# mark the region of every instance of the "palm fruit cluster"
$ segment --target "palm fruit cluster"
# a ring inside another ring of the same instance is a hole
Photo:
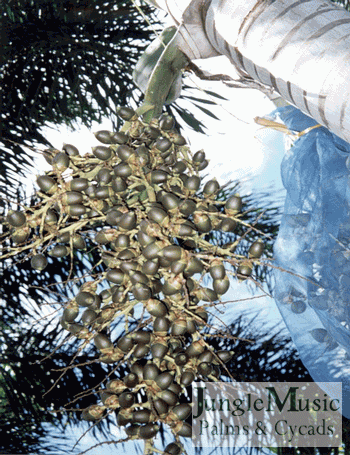
[[[177,440],[167,446],[164,453],[174,455],[183,452],[178,436],[191,437],[191,426],[188,422],[192,408],[184,392],[195,379],[218,380],[221,366],[232,358],[232,351],[213,351],[201,333],[208,320],[207,306],[212,306],[229,290],[230,282],[226,269],[243,280],[251,275],[254,263],[263,255],[264,244],[260,239],[251,245],[247,257],[235,255],[236,242],[218,246],[208,241],[208,235],[215,231],[234,232],[241,218],[242,199],[237,193],[224,201],[217,199],[221,189],[216,179],[208,180],[202,188],[199,172],[207,167],[208,162],[203,151],[192,154],[184,138],[175,131],[173,118],[165,114],[145,125],[133,110],[125,107],[119,109],[119,115],[127,122],[120,132],[98,131],[95,135],[101,145],[92,148],[92,153],[82,156],[74,145],[65,144],[62,151],[49,149],[44,154],[52,169],[37,178],[41,203],[21,211],[10,211],[6,219],[11,238],[19,250],[30,250],[32,268],[42,271],[47,264],[47,256],[58,258],[69,256],[74,260],[74,250],[86,251],[87,245],[93,244],[103,266],[103,272],[92,274],[82,285],[74,297],[65,304],[60,320],[62,327],[83,342],[82,348],[89,343],[94,343],[100,362],[115,366],[118,379],[110,379],[100,391],[100,403],[83,410],[82,418],[89,421],[97,421],[116,410],[118,424],[123,427],[129,438],[149,440],[157,434],[161,424],[168,425]],[[117,318],[125,318],[125,332],[115,341],[109,328]],[[122,380],[118,374],[118,365],[127,366],[128,373]],[[137,311],[143,315],[135,329],[134,315]],[[211,278],[212,286],[205,286],[202,279],[206,275]]]

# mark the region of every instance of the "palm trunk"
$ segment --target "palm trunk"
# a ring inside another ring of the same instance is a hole
[[[157,4],[167,10],[178,25],[182,21],[180,32],[179,47],[190,59],[224,55],[228,57],[241,75],[251,78],[269,88],[276,91],[286,100],[345,140],[350,142],[350,105],[348,101],[350,90],[350,59],[349,48],[350,26],[350,13],[343,8],[327,0],[173,0],[153,0],[153,4]]]

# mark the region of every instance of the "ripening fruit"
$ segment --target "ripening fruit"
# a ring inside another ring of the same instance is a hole
[[[234,215],[242,211],[242,199],[239,195],[235,195],[233,196],[232,196],[226,201],[225,206],[225,212],[230,215]]]
[[[60,173],[64,172],[69,166],[70,161],[69,157],[66,153],[62,152],[60,152],[56,154],[52,160],[52,167]]]
[[[121,107],[117,107],[116,112],[122,119],[128,121],[132,119],[136,114],[135,111],[131,108],[123,106],[119,106]]]
[[[37,183],[41,190],[46,193],[49,194],[54,194],[57,190],[57,185],[54,179],[46,175],[42,175],[37,177]]]
[[[113,348],[113,345],[109,338],[105,335],[100,333],[94,337],[94,343],[97,349],[102,350]]]
[[[248,257],[256,258],[260,258],[264,250],[265,244],[264,246],[264,242],[260,239],[259,239],[253,243],[250,247],[248,253]]]
[[[41,271],[45,269],[48,263],[46,257],[42,254],[36,254],[38,255],[34,255],[31,259],[31,266],[33,269]]]
[[[26,224],[26,217],[24,213],[19,211],[11,211],[6,217],[6,222],[12,226],[15,227],[20,227]]]
[[[74,145],[68,144],[64,144],[62,148],[69,156],[79,156],[79,151]]]
[[[62,245],[55,245],[48,253],[50,257],[60,258],[64,257],[68,255],[70,251],[66,246]]]

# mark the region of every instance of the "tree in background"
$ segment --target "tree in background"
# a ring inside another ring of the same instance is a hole
[[[34,96],[30,96],[30,94],[35,93],[28,89],[28,86],[26,86],[24,92],[29,94],[27,94],[23,99],[27,100],[29,95],[30,104],[31,106],[27,107],[26,109],[21,107],[20,104],[24,104],[22,99],[22,103],[17,102],[17,108],[21,116],[21,109],[25,109],[25,112],[28,112],[28,118],[32,117],[35,119],[37,114],[34,112],[38,111],[38,114],[42,115],[42,111],[37,107],[39,106],[43,108],[43,109],[47,106],[51,107],[57,103],[57,106],[61,106],[59,107],[64,111],[61,112],[65,112],[63,107],[62,106],[70,106],[72,107],[72,111],[70,112],[74,112],[74,108],[77,113],[78,111],[78,104],[80,107],[80,111],[79,115],[83,115],[87,110],[89,105],[87,101],[86,104],[86,109],[81,110],[81,105],[84,105],[84,103],[79,103],[70,92],[64,89],[68,86],[63,85],[63,93],[66,93],[66,103],[61,99],[59,98],[61,95],[59,91],[60,90],[55,90],[54,93],[58,98],[58,99],[54,101],[51,101],[51,105],[50,103],[46,98],[46,101],[43,97],[40,101],[36,94]],[[93,13],[91,9],[89,13],[88,14],[85,10],[86,15],[82,14],[77,14],[82,11],[78,11],[73,9],[73,10],[72,14],[66,16],[70,17],[69,21],[67,22],[71,21],[70,23],[80,23],[79,21],[73,22],[75,21],[72,21],[72,17],[76,17],[76,16],[80,17],[83,16],[86,18],[90,13],[90,17],[94,18],[96,17]],[[87,123],[89,121],[88,119],[94,118],[94,119],[98,118],[98,114],[96,112],[92,111],[89,115],[86,115],[86,119]],[[89,90],[83,90],[83,94],[82,92],[78,97],[78,99],[80,95],[80,100],[83,99],[84,101],[84,95],[86,96],[86,100],[88,100],[87,93],[89,93]],[[10,140],[12,140],[18,144],[19,142],[20,144],[21,139],[19,139],[19,135],[15,135],[16,137],[12,136],[11,135]],[[63,114],[58,112],[59,113],[56,113],[57,116],[54,121],[56,122],[58,118],[64,119],[64,115]],[[38,283],[38,287],[44,288],[45,286],[45,281],[43,281]],[[48,335],[46,338],[46,334],[44,334],[41,340],[43,343],[47,339],[49,340],[50,338]],[[33,81],[33,86],[37,87],[38,82],[36,82],[34,82],[35,78],[33,75],[33,79],[28,78]],[[95,86],[92,82],[88,88],[92,91],[95,87]],[[83,82],[82,84],[77,84],[77,89],[76,87],[77,93],[78,93],[80,89],[80,85],[84,86]],[[97,100],[100,101],[101,97],[101,95],[97,94],[98,92],[95,94]],[[29,120],[29,125],[34,125],[35,120]],[[31,279],[29,274],[27,278],[28,282],[32,283],[32,277]],[[66,270],[66,266],[63,262],[62,266],[62,270],[63,272],[65,268]],[[91,65],[91,71],[94,72],[95,70],[94,65]],[[7,181],[7,183],[6,188],[10,189],[9,181]],[[6,340],[9,342],[8,345],[10,344],[12,340],[11,337]],[[31,52],[34,48],[34,46],[31,46],[31,49],[28,45],[28,48]],[[17,117],[12,116],[10,121],[9,115],[8,119],[9,123],[12,119]],[[102,102],[101,103],[103,106],[107,106],[105,101]],[[43,37],[41,41],[44,45],[45,44],[45,40]],[[41,138],[37,136],[37,137],[40,142],[44,142]],[[13,132],[14,125],[9,125],[11,126],[10,131],[12,130]],[[71,96],[74,98],[72,100],[68,100],[69,96]],[[9,84],[9,86],[16,87],[16,85],[14,84]],[[50,64],[52,64],[52,61],[48,60],[46,61]],[[35,5],[39,5],[40,7],[40,3],[36,2],[35,1]],[[42,16],[40,15],[44,13],[39,13],[39,9],[38,11],[38,16]],[[98,109],[100,108],[100,102],[99,101],[97,110]],[[36,279],[40,280],[39,279],[38,275],[36,275]],[[41,11],[45,11],[44,5],[43,7],[42,5],[43,10]],[[31,137],[35,136],[35,134],[31,134]],[[53,12],[57,15],[54,17],[58,17],[56,12]],[[9,108],[9,102],[6,107]],[[28,332],[30,335],[34,335],[32,333]],[[105,100],[105,96],[102,96],[103,99]],[[12,276],[11,278],[14,283],[14,280]],[[17,111],[13,111],[14,115]],[[38,73],[37,75],[37,81],[38,81]],[[43,93],[45,93],[45,89],[44,88]],[[21,134],[22,138],[25,136]],[[19,168],[17,168],[18,173],[19,172]],[[95,80],[96,78],[97,77],[95,73]],[[51,79],[51,84],[53,84],[52,80]],[[58,3],[62,4],[62,1]],[[30,32],[28,36],[32,36],[30,34]],[[35,106],[35,110],[32,106]],[[6,150],[4,150],[4,153],[6,153]],[[14,161],[13,157],[11,161]],[[6,295],[10,295],[8,292]],[[71,355],[69,353],[69,351],[67,355]],[[73,382],[73,379],[69,379]],[[24,395],[28,396],[28,393]],[[21,268],[24,269],[23,265]],[[30,339],[29,336],[28,334],[28,339]],[[131,92],[128,93],[131,95]],[[74,379],[75,382],[77,380],[75,379]],[[15,398],[18,400],[18,397]],[[66,39],[68,39],[67,37],[66,35]],[[51,87],[54,85],[50,85]],[[31,273],[33,272],[29,272],[27,273]],[[92,374],[96,374],[95,372]],[[51,22],[50,20],[49,25]],[[39,124],[39,120],[38,123],[36,124]],[[55,267],[57,264],[56,262]],[[66,21],[66,19],[63,20]],[[90,58],[92,58],[91,55]],[[23,72],[26,73],[26,71]],[[74,71],[73,74],[75,74]],[[61,79],[64,80],[64,78]],[[61,115],[61,117],[58,116]],[[61,280],[64,281],[64,279]],[[5,16],[6,18],[6,13]],[[46,45],[48,44],[47,42]],[[114,57],[115,59],[115,54]],[[56,64],[56,59],[55,62]],[[57,80],[56,82],[57,85]],[[40,82],[39,85],[40,87]],[[33,100],[35,101],[30,101]],[[120,103],[115,103],[118,104]],[[39,117],[42,118],[44,117]],[[34,127],[33,130],[34,132]],[[56,272],[57,274],[57,269]]]

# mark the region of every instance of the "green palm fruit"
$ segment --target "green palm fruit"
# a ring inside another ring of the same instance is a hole
[[[122,161],[127,162],[133,157],[135,153],[134,149],[126,145],[119,145],[116,150],[116,152],[118,156]]]
[[[117,226],[122,216],[122,212],[116,209],[112,209],[108,211],[106,215],[106,223],[111,226]]]
[[[177,395],[180,395],[182,392],[182,388],[177,382],[173,382],[167,389],[173,392]]]
[[[113,348],[113,344],[107,336],[103,334],[99,333],[100,334],[95,335],[94,339],[94,343],[97,349],[102,351]]]
[[[95,198],[99,200],[103,200],[108,199],[114,196],[114,192],[112,188],[113,187],[107,186],[99,186],[101,187],[97,187],[95,193]]]
[[[68,144],[64,144],[62,148],[69,156],[79,156],[79,151],[74,145]]]
[[[230,282],[228,276],[226,276],[222,279],[214,279],[213,282],[213,287],[215,292],[220,296],[224,294],[229,290],[230,286]]]
[[[77,234],[76,233],[73,237],[73,247],[77,249],[82,250],[86,249],[87,247],[86,243],[83,237]]]
[[[130,121],[136,115],[135,111],[131,108],[123,106],[119,106],[121,107],[117,107],[116,112],[123,120]]]
[[[96,177],[96,180],[102,185],[107,185],[111,182],[113,177],[112,173],[109,169],[105,168],[101,168],[103,169],[100,169]]]
[[[188,262],[186,258],[183,258],[183,259],[171,263],[171,271],[174,275],[178,275],[183,272],[186,268],[188,264]]]
[[[75,307],[68,307],[64,310],[62,318],[67,322],[69,323],[74,322],[79,313],[79,308]]]
[[[195,341],[185,350],[186,354],[190,357],[196,357],[200,355],[205,349],[205,348],[200,341]]]
[[[191,256],[187,266],[185,269],[184,274],[185,277],[188,277],[192,276],[197,273],[201,273],[204,269],[203,263],[197,258],[195,256]]]
[[[181,159],[179,162],[178,160],[172,168],[173,172],[179,174],[181,174],[185,172],[187,168],[187,164],[183,161]]]
[[[143,409],[141,410],[137,410],[133,411],[132,415],[132,419],[133,423],[137,423],[144,424],[151,422],[154,420],[154,416],[149,409]]]
[[[185,187],[189,192],[190,194],[194,194],[199,190],[200,184],[200,177],[196,176],[191,176],[187,178],[185,183]]]
[[[125,353],[128,353],[134,346],[134,342],[130,335],[126,335],[122,337],[117,341],[117,347],[122,351]]]
[[[107,130],[101,130],[94,133],[94,134],[97,140],[104,144],[108,144],[107,145],[116,143],[114,140],[111,132]]]
[[[66,243],[64,244],[70,243],[71,236],[70,232],[65,232],[56,237],[57,242],[62,243]]]
[[[175,125],[175,121],[173,117],[171,115],[167,114],[162,114],[159,119],[159,126],[162,130],[167,131],[171,130],[174,126]]]
[[[84,326],[88,326],[93,324],[93,322],[95,322],[98,317],[98,315],[95,311],[90,309],[86,309],[83,313],[81,318],[81,322],[82,322]]]
[[[93,305],[95,302],[95,295],[85,291],[81,291],[76,295],[75,299],[76,303],[80,306],[86,307],[89,306]]]
[[[159,398],[157,398],[153,400],[153,404],[154,408],[160,417],[163,418],[168,414],[169,406],[165,401]]]
[[[116,193],[122,193],[127,189],[127,185],[125,181],[122,177],[117,177],[113,179],[111,185],[112,190]]]
[[[137,262],[135,261],[130,261],[126,262],[121,262],[120,265],[120,269],[124,272],[130,275],[139,269],[139,266]],[[125,251],[124,249],[123,251]]]
[[[54,194],[57,190],[58,187],[57,184],[53,178],[46,175],[42,175],[37,177],[37,183],[41,191],[50,195]]]
[[[186,403],[182,403],[174,407],[171,411],[171,413],[175,414],[176,418],[183,421],[184,420],[186,420],[190,415],[192,411],[192,407],[190,404]]]
[[[240,212],[241,212],[242,208],[242,199],[239,195],[235,195],[230,197],[226,202],[224,208],[225,206],[225,212],[229,215],[235,215]]]
[[[143,272],[147,275],[153,276],[158,273],[159,267],[159,259],[157,258],[153,258],[155,259],[150,259],[143,263],[142,268]]]
[[[264,242],[260,239],[259,239],[253,243],[250,247],[248,253],[248,257],[253,258],[260,258],[264,250],[265,246]]]
[[[80,192],[85,191],[89,186],[89,181],[85,178],[74,178],[68,182],[68,187],[71,191],[75,191]]]
[[[129,136],[125,133],[120,131],[118,132],[113,132],[111,135],[114,144],[124,144],[128,142],[129,138]]]
[[[53,158],[52,161],[52,165],[54,169],[61,173],[68,169],[70,161],[69,157],[66,153],[62,152],[58,152]]]
[[[203,171],[203,169],[207,168],[209,165],[209,161],[207,160],[202,161],[197,167],[196,166],[197,171]]]
[[[148,125],[143,129],[143,132],[148,138],[153,139],[153,140],[158,138],[160,134],[160,131],[156,128],[152,126]]]
[[[48,263],[46,257],[42,254],[35,254],[31,259],[31,267],[36,270],[41,271],[45,269]]]
[[[129,164],[125,163],[121,162],[123,163],[120,163],[113,168],[114,174],[118,177],[126,178],[132,175],[133,172],[131,167]]]
[[[204,376],[209,376],[211,373],[213,368],[211,364],[207,362],[202,362],[197,366],[198,373]]]
[[[148,439],[152,438],[156,435],[160,428],[159,425],[153,424],[149,423],[151,424],[142,425],[139,430],[139,437],[143,439]]]
[[[187,331],[187,323],[185,318],[178,318],[173,321],[171,328],[171,335],[178,336],[184,335]]]
[[[187,325],[187,333],[192,334],[196,332],[198,330],[196,322],[192,319],[188,318],[186,319]]]
[[[75,336],[80,339],[84,339],[88,336],[89,332],[89,331],[85,326],[84,328],[81,324],[75,323],[69,323],[68,326],[68,331]]]
[[[217,279],[223,279],[226,275],[225,267],[224,266],[220,260],[216,259],[212,261],[211,264],[209,268],[209,272],[211,276],[214,280]]]
[[[130,279],[132,284],[135,285],[138,283],[144,284],[145,285],[149,284],[149,280],[147,276],[141,272],[139,271],[130,271]]]
[[[253,266],[250,261],[242,261],[242,262],[237,269],[237,276],[238,274],[239,278],[244,279],[248,278],[252,273],[253,269]]]
[[[132,437],[134,436],[137,437],[139,436],[140,425],[134,424],[133,424],[126,428],[125,427],[125,431],[127,435],[127,436]]]
[[[7,223],[14,227],[21,227],[25,225],[26,223],[26,217],[24,213],[19,211],[11,211],[6,217],[6,219],[5,219]]]
[[[181,340],[177,338],[173,338],[169,340],[169,347],[171,354],[175,354],[182,351],[183,350],[183,346]]]
[[[165,371],[160,374],[155,378],[155,382],[161,390],[164,390],[168,388],[173,381],[175,372],[171,371]]]
[[[196,294],[196,295],[199,299],[204,301],[207,302],[213,302],[217,300],[218,300],[218,298],[217,293],[213,290],[209,288],[203,288],[203,287],[199,289],[199,290]]]
[[[93,147],[92,148],[92,152],[95,157],[102,161],[106,161],[110,160],[113,155],[113,151],[109,147],[103,146],[95,146]]]
[[[183,214],[187,216],[192,215],[195,211],[197,207],[196,203],[193,200],[189,199],[185,199],[179,206],[179,211]]]
[[[169,223],[169,218],[164,210],[156,207],[154,207],[149,210],[147,214],[148,218],[152,221],[163,227],[163,226],[167,226]]]
[[[69,248],[63,245],[55,245],[48,253],[49,256],[57,258],[61,258],[67,256],[70,252]]]
[[[172,147],[172,142],[168,139],[164,137],[160,137],[162,138],[158,138],[154,145],[155,148],[161,152],[165,152],[170,149],[171,145]]]
[[[175,360],[175,364],[179,366],[183,366],[183,365],[187,364],[188,360],[189,360],[189,356],[184,352],[177,354],[174,360]]]
[[[212,352],[210,350],[206,350],[200,354],[198,358],[199,362],[205,362],[209,363],[213,360],[214,356]]]
[[[179,443],[170,443],[165,447],[163,455],[180,455],[182,451],[182,445],[181,447]]]
[[[158,170],[158,169],[150,172],[147,176],[151,184],[161,184],[167,181],[169,174],[166,172],[162,170]]]
[[[123,408],[118,412],[117,419],[117,424],[120,426],[125,426],[132,422],[132,414],[127,409]]]
[[[24,242],[28,239],[30,232],[30,228],[28,227],[24,227],[17,229],[11,234],[11,238],[14,243],[19,244],[23,243]]]
[[[121,395],[120,393],[119,400],[120,406],[123,408],[128,408],[132,406],[135,402],[135,398],[134,394],[129,391],[124,391]]]
[[[154,319],[153,326],[153,331],[158,334],[156,335],[162,336],[166,336],[167,332],[168,333],[170,326],[170,322],[168,318],[164,317],[157,317]]]
[[[82,193],[73,191],[68,191],[62,195],[62,203],[65,205],[70,205],[81,204],[83,201],[83,197]]]
[[[134,332],[129,335],[132,339],[134,342],[139,343],[146,344],[150,343],[151,339],[151,333],[150,331],[142,330],[137,330],[139,331]]]
[[[174,133],[171,138],[173,143],[176,145],[181,146],[186,145],[186,139],[182,136],[180,134]]]
[[[147,385],[148,383],[149,385],[150,381],[154,381],[156,378],[160,373],[160,371],[158,367],[152,362],[148,362],[143,368],[143,378]]]
[[[195,375],[193,371],[191,370],[185,370],[182,374],[180,380],[180,384],[181,384],[186,387],[190,385],[195,379]]]
[[[141,167],[142,167],[146,166],[149,162],[150,160],[150,156],[149,151],[147,147],[143,145],[140,146],[135,149],[135,156],[137,157],[137,161]]]
[[[202,163],[205,159],[205,152],[202,150],[200,150],[195,153],[193,157],[193,164],[197,166],[198,165]]]
[[[158,256],[163,247],[163,244],[157,241],[147,245],[142,251],[142,254],[146,259],[151,260],[156,259]]]
[[[153,358],[163,359],[169,350],[169,349],[168,345],[161,342],[158,342],[151,345],[151,353]]]
[[[68,215],[72,216],[77,217],[84,215],[87,211],[87,209],[84,205],[78,204],[73,204],[65,207],[65,211]]]
[[[172,276],[163,284],[162,289],[163,294],[167,296],[173,295],[180,291],[183,287],[181,276],[176,276],[172,277]]]
[[[217,229],[222,231],[225,232],[234,232],[237,227],[237,222],[234,220],[230,218],[222,218],[220,222],[217,227]]]
[[[145,307],[150,314],[155,317],[160,317],[165,316],[168,312],[168,310],[166,306],[162,301],[155,299],[149,299],[148,301],[144,303]]]
[[[125,249],[118,253],[117,258],[121,260],[126,261],[133,259],[136,257],[134,250],[130,249]]]
[[[177,404],[178,400],[178,395],[171,391],[166,389],[167,390],[161,390],[161,391],[157,393],[157,398],[159,398],[165,402],[167,404],[171,406],[175,406]]]
[[[50,226],[53,225],[57,224],[58,220],[58,218],[55,212],[51,209],[50,209],[46,212],[44,220],[45,224],[50,225]]]
[[[231,351],[221,350],[215,353],[216,355],[212,361],[213,364],[216,365],[220,365],[220,363],[217,359],[217,357],[222,361],[220,362],[226,363],[232,359],[234,352],[235,351]]]
[[[139,359],[143,358],[149,353],[150,347],[149,345],[146,345],[142,343],[138,343],[135,348],[133,352],[133,356],[137,359]]]
[[[143,372],[144,366],[143,366],[139,363],[136,360],[131,366],[130,368],[131,372],[136,374],[138,377],[140,382],[141,381],[143,380]]]
[[[207,233],[211,231],[212,229],[212,225],[211,220],[208,215],[196,212],[195,212],[193,216],[193,221],[197,229],[200,233]]]
[[[220,188],[220,186],[216,179],[212,179],[214,180],[210,180],[204,185],[203,192],[204,196],[209,197],[213,196],[217,193]]]
[[[152,292],[149,286],[145,285],[141,283],[137,283],[131,288],[131,292],[132,292],[136,300],[140,301],[144,301],[149,300],[152,296]]]
[[[191,438],[192,436],[192,426],[185,422],[184,423],[183,421],[181,426],[177,431],[177,435],[179,436]]]
[[[127,212],[122,215],[118,223],[118,227],[122,230],[129,231],[135,228],[136,226],[137,221],[136,214],[133,212]]]

